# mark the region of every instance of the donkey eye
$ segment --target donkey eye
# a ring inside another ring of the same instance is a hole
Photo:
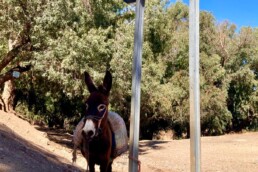
[[[89,106],[86,102],[85,107],[85,109],[88,110]]]
[[[106,106],[107,105],[101,104],[97,107],[97,108],[100,113],[102,111],[105,110]]]

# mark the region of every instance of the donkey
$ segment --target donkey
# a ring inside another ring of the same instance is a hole
[[[108,123],[108,118],[107,120],[108,113],[109,97],[109,93],[111,89],[112,83],[112,77],[111,72],[107,71],[104,78],[103,82],[104,83],[97,88],[94,84],[90,76],[86,71],[84,74],[85,82],[90,93],[89,97],[86,101],[86,110],[84,118],[84,125],[82,131],[82,137],[83,135],[81,151],[83,155],[87,160],[88,166],[90,172],[95,172],[95,164],[100,165],[100,172],[112,172],[112,157],[113,152],[112,143],[112,132]]]

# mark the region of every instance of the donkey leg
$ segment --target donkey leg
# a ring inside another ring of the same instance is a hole
[[[107,172],[112,172],[112,162],[110,162],[108,166]]]
[[[89,172],[95,172],[95,163],[93,162],[89,162]]]
[[[112,172],[112,168],[111,165],[113,164],[108,161],[107,161],[101,164],[100,165],[100,172]]]

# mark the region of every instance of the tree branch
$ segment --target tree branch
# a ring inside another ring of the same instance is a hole
[[[15,71],[16,72],[22,73],[30,70],[31,69],[31,65],[28,65],[24,67],[22,67],[18,65],[18,66],[11,69],[5,73],[0,75],[0,85],[5,84],[3,83],[9,80],[17,78],[13,75]]]
[[[31,42],[29,34],[30,34],[31,28],[31,18],[27,10],[26,4],[23,3],[23,1],[19,1],[21,7],[25,15],[25,23],[24,23],[22,31],[20,32],[14,40],[15,44],[14,44],[12,49],[3,57],[0,63],[0,72],[12,61],[16,58],[19,53],[25,49],[31,48],[30,42]]]

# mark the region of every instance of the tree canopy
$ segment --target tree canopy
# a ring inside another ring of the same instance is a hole
[[[135,9],[134,5],[128,5],[119,0],[72,0],[68,1],[60,0],[53,1],[19,0],[0,0],[0,72],[7,71],[18,64],[24,65],[31,64],[31,70],[16,81],[16,110],[26,115],[33,120],[42,120],[51,127],[55,126],[70,129],[76,124],[83,114],[85,97],[88,93],[82,80],[83,71],[88,71],[97,82],[101,81],[106,70],[110,70],[113,76],[113,84],[110,103],[111,110],[118,112],[128,124],[130,112],[133,45],[134,40]],[[200,78],[201,100],[201,127],[203,135],[220,135],[231,131],[252,130],[258,130],[258,28],[245,27],[237,29],[234,24],[227,21],[218,24],[212,14],[203,10],[200,14]],[[178,137],[189,136],[189,64],[188,21],[189,17],[188,6],[181,2],[169,4],[164,0],[153,0],[146,3],[144,22],[144,35],[142,69],[141,98],[141,137],[151,139],[154,133],[164,129],[172,129]],[[10,51],[8,47],[8,40],[16,41],[14,50]],[[12,59],[5,65],[1,66],[11,53]]]

